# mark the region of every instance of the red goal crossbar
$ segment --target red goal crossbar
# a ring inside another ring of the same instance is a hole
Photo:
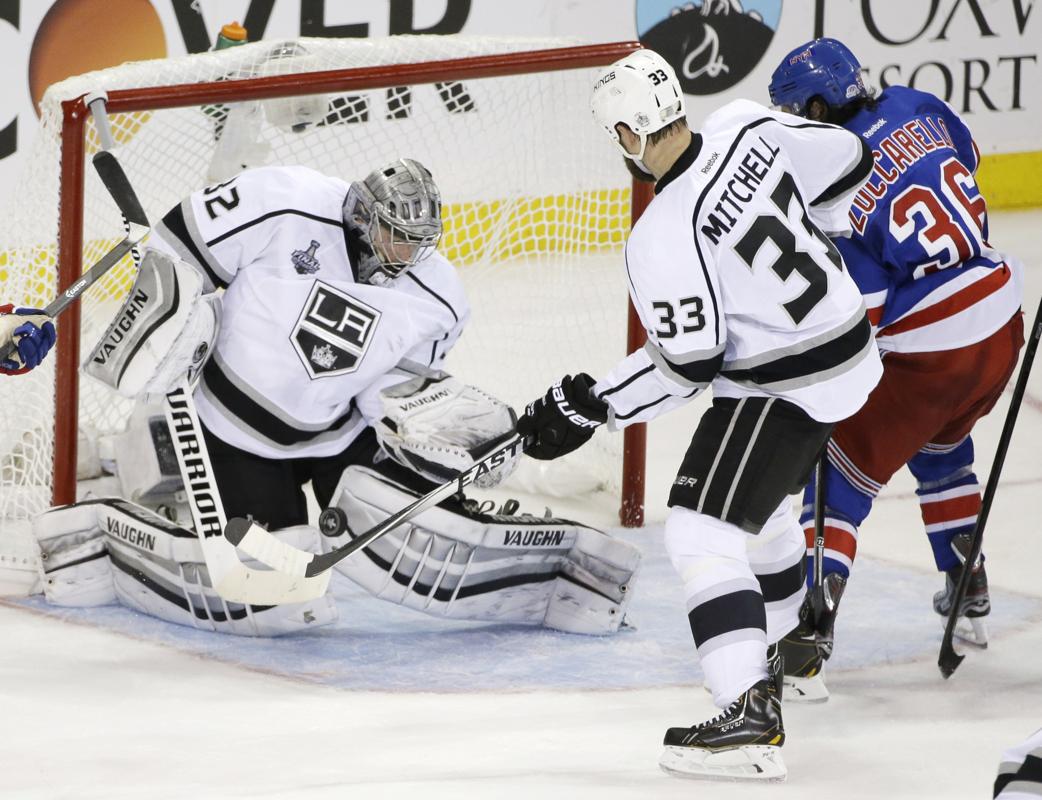
[[[464,80],[593,67],[609,64],[640,48],[638,42],[623,42],[394,65],[110,91],[105,106],[109,114],[192,106]],[[84,96],[62,102],[61,165],[57,270],[59,292],[64,291],[80,277],[82,269],[86,121],[89,113]],[[81,316],[77,300],[59,320],[59,339],[63,342],[56,355],[54,466],[53,502],[57,505],[75,501],[76,493],[77,437],[79,394],[78,370]],[[646,429],[642,423],[625,430],[620,521],[629,528],[644,524],[644,475],[646,459]],[[650,184],[633,182],[630,222],[635,222],[652,196]],[[643,345],[646,334],[635,312],[630,305],[627,343],[629,352]]]

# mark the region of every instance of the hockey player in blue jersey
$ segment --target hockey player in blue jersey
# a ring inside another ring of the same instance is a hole
[[[838,124],[862,136],[873,150],[874,170],[854,199],[849,212],[853,235],[835,242],[865,299],[884,365],[884,378],[858,413],[837,425],[829,445],[827,463],[824,580],[833,611],[813,629],[808,608],[783,645],[789,682],[804,699],[828,698],[819,672],[831,651],[835,610],[854,560],[858,529],[882,486],[906,463],[917,480],[922,517],[938,570],[946,574],[945,588],[933,597],[935,612],[947,615],[981,503],[970,433],[976,421],[994,406],[1015,366],[1023,338],[1020,264],[989,244],[986,203],[974,179],[980,156],[967,127],[946,103],[931,94],[898,85],[876,94],[865,84],[859,62],[847,46],[824,37],[802,45],[786,55],[773,74],[769,89],[774,105],[810,120]],[[970,621],[959,628],[968,640],[985,645],[987,634],[980,619],[991,611],[983,562],[977,564],[960,614]],[[810,546],[813,542],[813,486],[807,487],[801,519]]]

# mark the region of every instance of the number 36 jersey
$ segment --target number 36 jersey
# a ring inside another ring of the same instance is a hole
[[[631,232],[625,251],[631,298],[649,336],[644,348],[630,355],[594,387],[594,393],[610,404],[609,423],[614,429],[651,418],[681,404],[711,384],[716,397],[773,396],[794,403],[815,419],[827,423],[848,417],[862,405],[881,375],[882,368],[862,297],[829,236],[846,235],[850,231],[847,213],[852,195],[863,184],[872,167],[872,156],[859,137],[838,127],[810,122],[740,99],[711,114],[674,166],[656,184],[656,195]]]
[[[357,245],[342,222],[342,206],[349,187],[346,182],[297,166],[250,169],[223,184],[196,192],[170,211],[158,226],[150,244],[173,253],[202,272],[212,287],[224,289],[221,325],[216,346],[194,395],[202,423],[220,439],[245,451],[267,458],[317,457],[341,453],[373,419],[382,414],[378,391],[407,377],[397,366],[404,359],[439,368],[470,314],[461,285],[450,262],[435,253],[387,286],[374,286],[356,281]]]
[[[1022,297],[1022,268],[1018,260],[991,247],[986,204],[973,176],[980,158],[969,131],[955,112],[934,95],[894,85],[844,123],[844,128],[862,134],[875,152],[875,166],[869,179],[854,197],[849,212],[853,235],[837,243],[847,266],[865,296],[871,323],[878,325],[877,340],[881,351],[924,352],[954,349],[982,341],[1003,326],[1020,308]]]

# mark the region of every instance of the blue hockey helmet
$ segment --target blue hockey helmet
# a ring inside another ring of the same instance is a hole
[[[849,48],[837,40],[829,38],[819,38],[799,46],[786,55],[772,75],[769,87],[771,100],[775,107],[793,114],[805,115],[810,100],[817,95],[829,106],[842,106],[859,98],[871,97],[872,93],[863,80],[861,65]]]

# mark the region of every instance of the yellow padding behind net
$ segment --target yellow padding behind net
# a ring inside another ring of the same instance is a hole
[[[630,229],[630,189],[613,189],[587,192],[491,201],[447,204],[444,210],[445,231],[439,250],[458,267],[476,263],[493,263],[533,255],[575,255],[621,248]],[[0,302],[41,306],[53,296],[56,247],[52,244],[35,248],[27,258],[25,250],[0,250]],[[128,256],[105,275],[92,291],[117,299],[128,293],[136,272],[132,259]],[[88,267],[119,241],[114,239],[92,240],[84,249],[84,268]],[[17,298],[4,289],[16,271],[21,275],[28,270],[30,274]]]

